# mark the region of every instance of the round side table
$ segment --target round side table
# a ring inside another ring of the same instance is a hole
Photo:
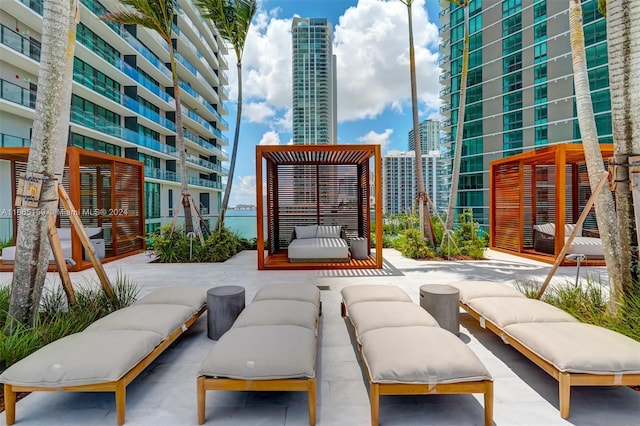
[[[435,318],[441,328],[445,329],[456,335],[459,335],[459,290],[451,286],[434,284],[420,286],[420,305]]]
[[[208,323],[207,332],[209,339],[218,340],[225,332],[229,330],[234,322],[245,306],[245,288],[240,286],[220,286],[211,288],[207,292],[207,321]]]

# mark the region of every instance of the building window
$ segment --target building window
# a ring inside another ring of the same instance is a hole
[[[596,92],[591,94],[592,101],[594,113],[605,112],[611,110],[611,103],[610,94],[608,90],[601,90],[603,91]]]
[[[608,67],[604,66],[606,67],[602,67],[588,71],[590,88],[593,91],[600,89],[609,87],[609,82]]]
[[[503,130],[512,130],[517,129],[522,127],[522,111],[518,111],[516,112],[508,113],[503,115]]]
[[[547,64],[545,63],[541,64],[534,67],[534,82],[536,83],[545,82],[547,77]]]
[[[546,39],[547,25],[546,21],[542,21],[544,22],[539,23],[534,26],[534,42],[538,42],[542,41]]]
[[[547,83],[536,86],[535,85],[534,92],[534,103],[537,104],[547,102]]]
[[[505,93],[521,89],[522,87],[522,77],[521,72],[517,72],[503,77],[503,93]]]
[[[587,68],[593,68],[597,66],[607,64],[608,59],[607,44],[602,42],[601,44],[587,48],[586,51]]]
[[[534,46],[534,63],[538,63],[544,61],[546,61],[547,57],[547,46],[546,42],[544,42]],[[606,62],[606,57],[605,60]]]
[[[536,146],[541,145],[547,145],[548,141],[548,129],[547,125],[543,125],[541,126],[537,126],[535,129],[535,144]]]
[[[504,18],[508,17],[515,13],[520,11],[521,9],[521,0],[505,0],[502,2],[502,6],[503,18]]]
[[[521,30],[522,26],[521,22],[522,22],[521,14],[518,14],[511,17],[504,19],[502,23],[503,31],[503,36],[505,37],[510,35]]]
[[[543,105],[535,107],[534,113],[535,119],[535,124],[543,124],[547,122],[547,105]]]
[[[522,91],[515,91],[517,92],[510,93],[504,96],[503,97],[503,112],[507,112],[520,109],[522,108]]]
[[[546,19],[546,1],[540,1],[540,2],[534,5],[534,22],[538,22],[542,20]]]
[[[160,218],[160,183],[145,182],[144,192],[145,196],[145,214],[146,218]]]

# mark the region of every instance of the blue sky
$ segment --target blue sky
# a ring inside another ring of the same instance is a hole
[[[392,150],[406,151],[408,133],[412,126],[409,78],[407,13],[406,6],[397,0],[259,0],[259,8],[248,36],[243,59],[243,112],[238,156],[229,204],[255,204],[255,146],[259,144],[287,144],[291,139],[291,20],[293,16],[326,18],[332,23],[334,32],[333,49],[337,58],[338,104],[338,143],[381,143],[383,153]],[[439,106],[438,27],[439,2],[435,0],[414,0],[413,15],[420,120],[437,116]],[[226,118],[231,127],[226,134],[232,144],[236,112],[237,86],[235,54],[230,50],[228,59],[230,100],[226,103],[229,114]]]

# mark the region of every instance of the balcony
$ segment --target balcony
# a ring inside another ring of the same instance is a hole
[[[100,18],[105,15],[108,11],[101,3],[96,0],[80,0],[83,5],[96,16]],[[107,21],[103,21],[103,22],[121,36],[122,29],[120,24],[113,22]]]
[[[451,110],[451,104],[447,103],[443,103],[440,108],[440,112],[443,113],[447,112]]]
[[[122,103],[122,94],[117,90],[110,86],[108,86],[102,81],[97,80],[93,74],[84,73],[74,67],[73,74],[73,80],[94,91],[118,103]]]
[[[218,157],[223,160],[228,160],[228,154],[223,150],[215,146],[204,139],[187,130],[185,128],[183,134],[185,139],[187,139],[212,152]]]
[[[450,55],[443,55],[439,60],[439,66],[441,67],[446,64],[450,62]]]
[[[449,46],[450,45],[450,41],[449,39],[445,39],[440,42],[439,47],[441,50]]]
[[[34,109],[35,107],[36,95],[36,91],[19,86],[6,80],[0,79],[0,98],[29,108]]]
[[[221,183],[216,182],[203,179],[191,176],[189,176],[188,179],[188,184],[214,189],[224,190],[226,185],[224,185]]]
[[[144,75],[140,73],[134,68],[125,62],[119,59],[118,64],[118,68],[126,75],[133,79],[142,86],[161,99],[170,105],[175,106],[175,102],[174,98],[170,96],[167,92],[163,90]]]
[[[38,62],[40,61],[41,48],[40,44],[32,41],[29,38],[25,37],[4,25],[0,25],[0,42],[10,48]]]
[[[132,35],[127,31],[122,31],[121,36],[127,42],[141,55],[165,75],[168,79],[172,80],[172,75],[170,70],[161,62],[159,58],[155,55],[138,40]]]
[[[30,139],[6,134],[0,132],[0,147],[5,148],[28,147],[30,146]]]
[[[154,122],[159,124],[172,132],[176,132],[176,127],[175,123],[162,116],[158,113],[144,106],[137,101],[127,96],[123,96],[123,100],[122,104],[127,108],[148,119]]]
[[[439,34],[441,34],[449,30],[450,28],[450,24],[448,23],[443,25],[439,28]]]
[[[441,73],[439,77],[439,81],[442,83],[443,82],[451,77],[451,73],[450,71],[446,71],[446,72]]]
[[[443,97],[450,94],[451,92],[451,87],[449,86],[447,86],[440,90],[440,97]]]
[[[176,182],[181,182],[176,172],[150,167],[145,166],[144,170],[144,174],[145,178],[149,178],[167,181]]]

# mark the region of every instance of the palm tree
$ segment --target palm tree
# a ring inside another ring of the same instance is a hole
[[[606,12],[610,88],[612,108],[612,117],[615,163],[622,166],[616,168],[616,177],[615,195],[617,211],[617,242],[620,246],[619,257],[620,267],[623,278],[617,289],[622,291],[619,296],[630,293],[634,282],[639,283],[638,225],[634,217],[634,206],[630,183],[629,169],[623,165],[630,164],[630,157],[640,153],[640,135],[638,131],[640,112],[640,100],[637,94],[640,89],[640,51],[638,47],[640,43],[640,1],[629,2],[609,1],[608,7],[603,0],[599,0],[602,6],[601,11]],[[635,211],[635,218],[640,217],[640,212]]]
[[[214,24],[223,40],[232,45],[236,56],[237,66],[238,93],[237,98],[237,110],[234,137],[234,143],[231,158],[227,185],[215,229],[221,229],[224,224],[225,214],[228,207],[235,169],[239,140],[242,109],[242,58],[246,40],[253,17],[257,10],[257,0],[200,0],[196,2],[202,10],[204,17],[210,19]]]
[[[452,168],[452,172],[450,194],[446,218],[446,230],[452,230],[457,202],[459,178],[463,143],[463,134],[465,115],[469,53],[469,11],[468,7],[471,0],[447,0],[450,2],[464,9],[464,28],[462,60],[462,65],[459,89],[460,91],[459,97],[458,118],[456,126],[456,134]],[[443,237],[443,244],[445,240]]]
[[[429,199],[425,189],[424,176],[422,165],[421,140],[418,113],[418,107],[415,56],[412,17],[412,6],[413,0],[399,0],[407,6],[408,16],[409,42],[410,75],[413,119],[413,131],[415,155],[415,166],[417,185],[418,189],[417,200],[419,212],[421,237],[427,239],[432,245],[435,244],[435,240],[430,217],[428,203]]]
[[[600,149],[592,104],[587,70],[582,11],[580,0],[570,0],[569,7],[570,38],[573,63],[573,68],[576,104],[578,120],[591,188],[592,190],[596,187],[600,177],[605,170],[604,163]],[[621,286],[624,281],[624,277],[621,268],[621,252],[616,230],[616,215],[611,191],[600,191],[595,202],[596,218],[603,245],[606,264],[613,297],[611,299],[613,303],[617,302],[621,293]]]
[[[73,66],[77,19],[79,15],[77,3],[66,0],[50,0],[43,3],[42,47],[32,135],[27,167],[27,175],[38,174],[43,176],[42,187],[37,207],[24,206],[18,225],[15,260],[8,317],[15,321],[32,327],[35,323],[47,270],[50,248],[47,232],[50,215],[57,214],[58,198],[57,186],[62,177],[65,159],[66,143],[68,138]]]
[[[193,224],[190,195],[188,188],[188,184],[186,160],[186,152],[183,133],[182,111],[180,97],[180,91],[174,47],[172,41],[172,29],[175,12],[174,0],[120,0],[123,4],[131,8],[108,13],[102,18],[108,21],[131,25],[138,25],[157,32],[167,44],[171,67],[176,113],[176,122],[177,132],[176,143],[180,170],[181,190],[181,200],[184,208],[185,228],[186,233],[193,232]]]

